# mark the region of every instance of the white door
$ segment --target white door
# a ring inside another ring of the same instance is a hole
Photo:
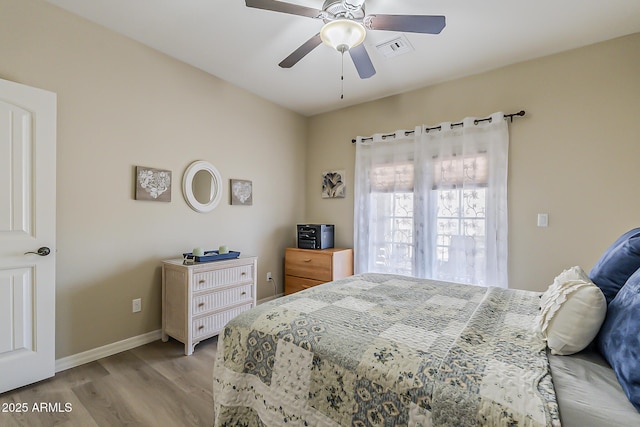
[[[55,257],[56,171],[56,94],[0,79],[0,393],[53,376],[55,369]]]

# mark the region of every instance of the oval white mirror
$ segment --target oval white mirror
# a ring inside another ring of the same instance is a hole
[[[198,212],[204,213],[212,211],[219,203],[222,197],[222,179],[220,174],[216,168],[210,163],[206,161],[195,161],[187,168],[183,177],[183,194],[188,205],[194,210]]]
[[[192,191],[195,198],[199,203],[204,204],[208,203],[212,200],[213,194],[212,177],[211,173],[207,170],[202,169],[197,171],[194,175],[192,182]]]

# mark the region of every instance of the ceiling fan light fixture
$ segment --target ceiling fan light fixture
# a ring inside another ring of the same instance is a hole
[[[320,36],[323,43],[341,52],[343,52],[361,44],[364,40],[366,36],[366,31],[363,25],[358,22],[348,19],[336,19],[325,24],[320,31]]]

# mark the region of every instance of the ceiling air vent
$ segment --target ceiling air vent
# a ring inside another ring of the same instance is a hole
[[[410,52],[414,50],[413,48],[404,34],[403,34],[395,38],[376,45],[376,49],[382,56],[386,58],[390,58]]]

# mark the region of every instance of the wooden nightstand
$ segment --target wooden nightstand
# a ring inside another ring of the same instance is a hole
[[[243,257],[237,259],[185,265],[181,259],[163,261],[162,268],[162,340],[166,342],[170,336],[185,344],[185,355],[191,355],[197,343],[218,334],[227,322],[242,312],[256,306],[256,283],[257,257]]]
[[[311,249],[287,248],[285,252],[285,295],[291,294],[323,283],[353,275],[353,249],[336,248],[324,249],[321,250]]]

